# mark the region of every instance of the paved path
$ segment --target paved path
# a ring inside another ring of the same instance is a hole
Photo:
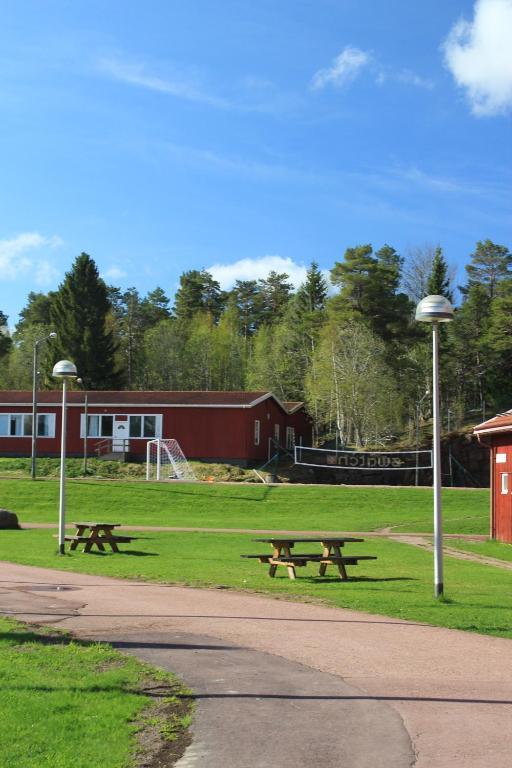
[[[193,743],[178,766],[186,768],[258,768],[269,763],[284,768],[309,765],[314,756],[327,768],[375,766],[386,768],[409,766],[416,756],[416,768],[509,768],[512,751],[512,642],[378,616],[215,589],[204,590],[115,580],[88,575],[0,563],[0,604],[4,612],[21,619],[59,625],[84,637],[118,641],[124,649],[180,672],[198,695],[199,705]],[[289,748],[294,758],[281,757]],[[57,585],[66,589],[51,591]]]

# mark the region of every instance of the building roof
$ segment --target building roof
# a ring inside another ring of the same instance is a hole
[[[477,434],[488,434],[512,431],[512,408],[511,410],[501,413],[490,419],[474,427],[474,432]]]
[[[92,406],[129,406],[206,407],[251,408],[269,398],[273,398],[286,413],[293,413],[303,406],[303,402],[281,402],[272,392],[258,391],[243,392],[239,391],[87,391],[88,403]],[[0,406],[30,406],[32,402],[32,392],[28,391],[10,390],[12,391],[0,391]],[[62,397],[61,390],[42,391],[38,393],[38,405],[59,405]],[[77,390],[67,392],[67,401],[69,405],[82,405],[84,401],[84,391]]]

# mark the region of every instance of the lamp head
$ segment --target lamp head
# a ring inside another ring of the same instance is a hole
[[[50,332],[48,336],[48,339],[53,339],[57,338],[58,334],[55,332]]]
[[[56,378],[63,379],[73,379],[77,377],[77,370],[75,365],[73,362],[66,360],[61,360],[55,364],[52,372],[52,376]]]
[[[417,306],[415,317],[416,321],[433,323],[438,322],[448,322],[454,319],[454,310],[450,302],[446,297],[439,295],[429,295],[422,299]]]

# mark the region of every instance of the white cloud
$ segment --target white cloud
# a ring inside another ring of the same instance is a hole
[[[120,56],[101,57],[97,63],[99,70],[113,79],[132,85],[173,96],[186,100],[201,103],[220,108],[228,108],[232,105],[226,100],[212,95],[206,92],[188,77],[178,73],[174,73],[167,77],[163,77],[149,73],[144,63],[126,60]]]
[[[115,280],[124,278],[128,276],[127,272],[116,266],[112,266],[103,272],[101,276],[104,280],[106,278]]]
[[[30,272],[34,277],[37,284],[43,285],[50,284],[57,276],[58,272],[48,259],[40,256],[37,252],[42,248],[53,249],[62,246],[63,242],[59,236],[46,237],[34,232],[20,234],[11,239],[0,240],[0,273],[4,279],[14,280]],[[31,253],[36,251],[36,254]]]
[[[461,18],[453,27],[443,45],[446,65],[454,77],[458,85],[465,89],[474,114],[481,116],[490,116],[504,113],[512,109],[512,0],[478,0],[475,4],[473,22]]]
[[[296,288],[304,282],[308,267],[295,263],[290,257],[284,258],[277,255],[267,255],[260,258],[253,259],[249,258],[242,259],[232,264],[215,264],[206,269],[221,286],[225,290],[232,288],[236,280],[256,280],[266,278],[270,271],[289,274],[290,281]]]
[[[319,91],[329,85],[340,87],[356,78],[360,71],[371,62],[371,58],[370,54],[360,49],[350,46],[346,46],[340,54],[333,60],[332,65],[328,68],[317,71],[313,77],[312,82],[312,88]]]

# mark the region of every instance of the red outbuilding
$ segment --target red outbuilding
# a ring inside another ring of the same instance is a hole
[[[499,541],[512,543],[512,410],[499,415],[476,426],[474,430],[480,444],[490,450],[491,518],[491,537]]]
[[[87,393],[88,407],[87,451],[91,455],[98,451],[121,454],[135,460],[145,460],[147,440],[158,438],[175,438],[187,458],[241,463],[264,462],[269,458],[272,438],[288,449],[295,444],[311,445],[312,427],[302,402],[281,402],[272,392],[138,391],[91,391]],[[2,391],[0,395],[0,456],[31,456],[32,393],[28,391]],[[60,455],[61,413],[62,391],[41,391],[38,396],[38,420],[37,455],[55,457]],[[82,456],[85,431],[85,396],[83,391],[69,391],[67,401],[67,455]]]

